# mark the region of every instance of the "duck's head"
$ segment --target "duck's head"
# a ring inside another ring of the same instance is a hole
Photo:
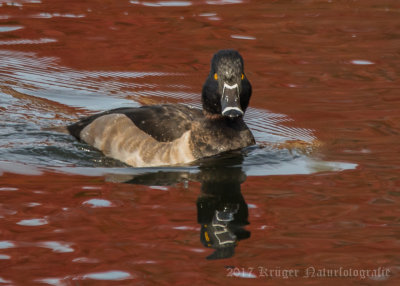
[[[242,57],[236,50],[219,50],[213,57],[211,63],[211,70],[203,86],[202,97],[203,110],[210,115],[219,115],[233,119],[242,117],[248,106],[252,91],[250,83],[244,73],[244,66]]]

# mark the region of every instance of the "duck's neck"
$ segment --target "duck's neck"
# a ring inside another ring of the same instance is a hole
[[[199,158],[211,156],[227,151],[242,148],[254,144],[254,138],[241,117],[239,118],[231,119],[220,115],[206,114],[203,119],[193,124],[191,132],[191,142],[195,157]]]
[[[211,113],[207,111],[204,108],[203,110],[203,114],[205,118],[211,120],[216,120],[221,119],[224,117],[220,114]]]

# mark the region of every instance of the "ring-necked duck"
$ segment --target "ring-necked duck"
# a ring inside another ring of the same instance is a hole
[[[172,104],[144,106],[138,108],[128,107],[110,110],[84,118],[78,122],[67,126],[69,133],[78,139],[87,143],[102,151],[105,155],[119,160],[135,167],[158,166],[166,165],[183,164],[231,150],[235,150],[255,144],[253,135],[243,120],[243,116],[248,106],[252,91],[250,83],[244,73],[243,59],[236,50],[221,50],[214,55],[211,62],[211,70],[203,86],[202,95],[202,110],[179,104]]]

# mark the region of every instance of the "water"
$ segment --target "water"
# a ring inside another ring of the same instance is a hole
[[[396,285],[399,268],[399,183],[399,100],[398,5],[396,1],[375,2],[299,1],[149,1],[116,2],[72,1],[4,1],[0,2],[0,234],[0,283],[14,285],[77,285],[188,284],[255,284],[375,284]],[[208,72],[211,55],[217,50],[229,47],[237,48],[244,55],[246,72],[255,90],[245,119],[257,140],[256,146],[186,165],[158,168],[131,168],[52,128],[74,122],[78,117],[117,107],[165,103],[179,103],[199,107],[200,89]]]

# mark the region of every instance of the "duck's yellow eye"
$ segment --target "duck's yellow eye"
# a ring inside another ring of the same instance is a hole
[[[218,76],[216,72],[214,75],[214,79],[217,80],[218,80]]]
[[[241,76],[241,80],[245,79],[244,78],[244,74],[242,72]]]

